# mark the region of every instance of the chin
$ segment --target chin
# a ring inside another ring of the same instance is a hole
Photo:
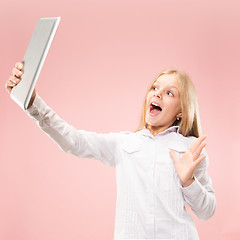
[[[148,126],[155,127],[159,126],[159,124],[151,122],[151,121],[146,120],[146,123]]]

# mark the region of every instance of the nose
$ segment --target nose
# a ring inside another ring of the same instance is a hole
[[[156,97],[161,98],[161,94],[159,93],[156,95],[155,93],[154,97]]]
[[[162,93],[163,90],[159,88],[156,92],[155,91],[154,97],[162,98],[163,91]]]

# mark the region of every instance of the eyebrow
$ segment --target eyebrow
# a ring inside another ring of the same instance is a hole
[[[177,88],[174,86],[170,86],[170,88],[174,88],[178,91],[179,91],[178,88]]]
[[[173,88],[174,88],[179,91],[178,88],[172,85],[173,86],[168,86],[166,87]],[[154,87],[154,85],[158,85],[160,83],[155,82],[153,85]]]

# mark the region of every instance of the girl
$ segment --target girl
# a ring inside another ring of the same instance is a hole
[[[216,206],[215,195],[210,178],[207,173],[208,159],[205,148],[206,144],[206,136],[201,136],[201,130],[197,99],[195,89],[189,78],[185,73],[172,69],[168,69],[161,72],[153,81],[146,94],[140,124],[136,132],[126,132],[102,134],[81,130],[77,130],[59,117],[40,97],[34,90],[30,103],[26,112],[50,138],[54,140],[63,151],[73,154],[81,158],[92,158],[97,159],[108,165],[116,168],[117,194],[115,230],[114,240],[126,239],[193,240],[199,239],[197,231],[192,218],[185,209],[185,205],[189,205],[199,219],[206,220],[214,214]],[[12,88],[19,83],[23,68],[23,64],[18,62],[13,69],[13,74],[6,83],[6,89],[10,93]]]

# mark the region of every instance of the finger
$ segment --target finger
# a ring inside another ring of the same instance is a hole
[[[196,139],[191,145],[189,149],[189,151],[193,154],[196,150],[206,138],[208,136],[204,135],[206,136],[202,136]]]
[[[5,85],[6,90],[10,93],[9,94],[11,93],[13,87],[17,85],[10,80],[8,80]]]
[[[5,87],[9,94],[11,93],[12,87],[7,84],[7,83],[6,81]]]
[[[23,63],[21,62],[17,62],[15,65],[15,66],[18,70],[22,70],[23,68]]]
[[[9,79],[6,83],[7,86],[14,87],[17,85],[16,83]]]
[[[18,78],[14,77],[15,76],[10,76],[7,82],[5,83],[8,85],[12,87],[16,86],[20,81],[22,79]]]
[[[206,155],[201,155],[194,163],[194,169],[196,169],[196,168],[206,157]]]
[[[178,159],[177,158],[175,151],[171,150],[170,151],[169,153],[171,157],[174,162]]]
[[[193,154],[193,161],[195,161],[200,155],[203,149],[206,145],[206,143],[207,142],[203,141],[200,146],[198,146],[196,150]]]
[[[10,81],[16,84],[18,84],[21,80],[22,79],[12,76],[10,76],[9,79]]]
[[[18,68],[13,68],[13,71],[12,69],[13,76],[20,77],[22,76],[22,72],[17,69]]]

